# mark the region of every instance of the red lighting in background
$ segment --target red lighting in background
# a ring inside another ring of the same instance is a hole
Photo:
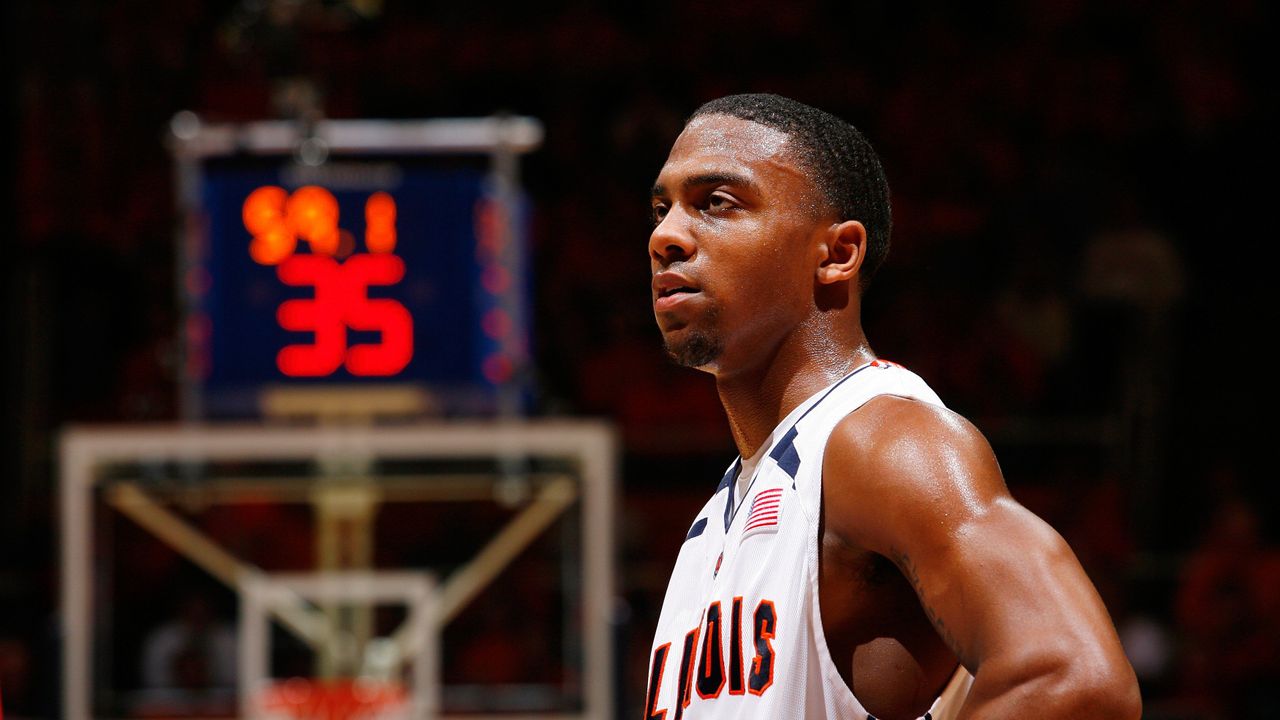
[[[504,240],[504,235],[501,224],[503,220],[502,211],[496,203],[483,200],[477,204],[475,215],[475,227],[477,242],[476,252],[479,259],[484,260],[487,255],[495,258],[499,256]]]
[[[485,377],[490,383],[497,384],[501,384],[506,382],[511,379],[513,372],[513,365],[510,359],[501,355],[495,354],[487,357],[482,364],[482,371]]]
[[[284,301],[277,309],[277,322],[286,330],[313,333],[312,343],[287,345],[277,355],[277,368],[290,377],[325,377],[344,367],[355,376],[380,377],[396,375],[406,367],[413,356],[413,318],[407,309],[396,300],[368,298],[368,287],[396,285],[405,275],[404,261],[393,253],[396,243],[396,204],[390,193],[374,192],[365,203],[365,244],[370,253],[354,254],[342,263],[332,257],[349,252],[353,237],[338,227],[339,205],[333,194],[325,188],[307,185],[289,194],[278,186],[263,186],[250,193],[242,207],[243,223],[252,236],[248,253],[256,263],[277,266],[277,277],[287,285],[314,288],[314,297]],[[347,329],[380,333],[380,342],[348,346]],[[308,241],[312,254],[294,254],[299,239]]]
[[[513,324],[510,315],[504,310],[500,308],[494,308],[485,313],[482,319],[482,328],[486,335],[496,340],[504,338],[511,331]]]
[[[188,318],[185,324],[186,339],[189,346],[197,350],[187,354],[185,372],[191,377],[203,378],[207,376],[211,365],[209,358],[208,343],[212,332],[211,323],[207,315],[193,315]]]
[[[184,276],[184,281],[186,292],[193,297],[198,297],[206,294],[212,286],[212,279],[207,269],[203,267],[193,267],[188,269]]]
[[[485,268],[482,274],[481,281],[482,285],[487,292],[494,295],[499,295],[506,291],[510,285],[510,273],[504,268],[498,265],[492,265]]]
[[[490,384],[501,386],[510,383],[516,374],[520,358],[525,357],[521,349],[523,334],[517,328],[515,319],[504,306],[504,298],[512,292],[514,284],[509,263],[516,248],[509,244],[508,209],[491,197],[479,199],[474,208],[474,228],[477,240],[475,249],[476,259],[481,268],[480,283],[487,295],[481,301],[487,308],[481,318],[481,329],[493,346],[481,363],[481,373]]]

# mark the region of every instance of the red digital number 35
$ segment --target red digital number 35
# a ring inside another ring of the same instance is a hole
[[[320,377],[329,375],[344,366],[355,376],[389,376],[397,374],[407,366],[413,355],[413,322],[409,311],[397,301],[388,299],[369,299],[368,287],[394,285],[404,277],[404,261],[391,253],[354,254],[343,263],[322,255],[293,255],[277,266],[278,278],[289,286],[314,286],[314,298],[288,300],[278,307],[277,319],[283,329],[313,333],[313,343],[288,345],[277,354],[277,366],[284,374],[295,377]],[[381,333],[380,342],[369,344],[347,345],[347,328]]]

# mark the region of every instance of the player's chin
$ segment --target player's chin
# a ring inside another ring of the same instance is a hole
[[[674,363],[687,367],[705,369],[715,365],[723,352],[723,343],[715,333],[683,325],[679,330],[663,331],[664,346],[667,353]]]

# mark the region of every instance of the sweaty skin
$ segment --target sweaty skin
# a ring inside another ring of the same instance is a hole
[[[847,416],[830,436],[824,461],[820,596],[822,621],[832,658],[864,707],[882,720],[920,717],[960,664],[976,676],[959,718],[1137,718],[1141,713],[1136,681],[1102,602],[1072,553],[1056,531],[1011,499],[989,445],[974,427],[953,413],[915,400],[882,395]],[[713,374],[741,456],[752,457],[781,419],[805,399],[874,357],[861,328],[858,280],[867,240],[863,226],[828,209],[781,131],[727,115],[694,118],[677,139],[652,191],[655,226],[649,244],[656,320],[673,357]]]

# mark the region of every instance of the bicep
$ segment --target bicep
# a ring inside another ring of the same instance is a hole
[[[1110,619],[1093,586],[1065,541],[1047,524],[1008,497],[995,498],[983,512],[941,533],[924,533],[893,538],[887,553],[915,588],[922,605],[937,631],[975,674],[984,659],[995,657],[1015,657],[1025,662],[1040,658],[1061,658],[1095,650],[1104,651],[1116,645]]]
[[[833,433],[824,467],[829,526],[857,545],[890,558],[911,583],[936,630],[971,672],[993,656],[1034,664],[1038,658],[1060,659],[1071,654],[1098,652],[1115,661],[1120,646],[1104,606],[1073,553],[1056,531],[1010,497],[991,449],[976,429],[952,413],[903,399],[885,399],[862,418],[850,416]]]

